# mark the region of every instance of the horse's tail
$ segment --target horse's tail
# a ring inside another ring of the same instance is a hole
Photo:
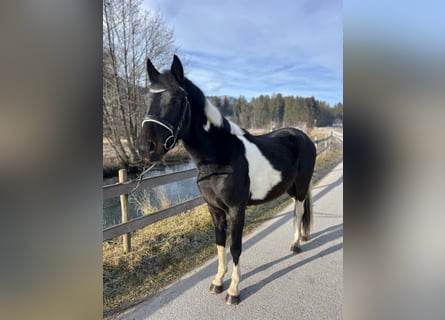
[[[304,202],[304,213],[302,217],[302,230],[301,228],[302,236],[304,241],[309,240],[310,230],[312,222],[313,211],[312,208],[312,197],[311,192],[312,188],[312,184],[310,181]]]

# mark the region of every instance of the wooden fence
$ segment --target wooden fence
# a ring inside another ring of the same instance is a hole
[[[131,249],[131,240],[130,233],[161,220],[178,214],[187,210],[192,209],[204,203],[204,199],[200,196],[150,214],[133,219],[128,221],[129,214],[128,211],[128,194],[137,186],[137,181],[126,181],[126,174],[125,169],[121,169],[119,175],[119,182],[115,184],[103,187],[103,200],[119,196],[121,201],[122,223],[110,227],[103,230],[103,242],[119,236],[123,236],[123,240],[124,252],[129,252]],[[138,190],[148,189],[167,184],[195,177],[197,176],[198,169],[194,168],[178,172],[143,179],[139,185]],[[330,135],[321,139],[316,139],[313,141],[317,147],[317,156],[329,149],[333,137],[340,138],[331,131]]]

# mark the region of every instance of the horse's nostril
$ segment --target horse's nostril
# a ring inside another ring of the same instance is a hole
[[[153,142],[149,141],[148,144],[148,149],[149,151],[153,151],[155,148],[155,144]]]

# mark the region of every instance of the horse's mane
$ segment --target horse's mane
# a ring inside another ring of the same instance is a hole
[[[246,131],[238,126],[238,125],[229,120],[224,117],[219,109],[215,106],[207,99],[202,91],[191,81],[187,78],[185,78],[185,88],[188,94],[190,99],[202,108],[203,114],[206,122],[203,127],[205,131],[209,131],[212,125],[217,128],[228,132],[233,135],[239,135],[237,136],[245,135]]]

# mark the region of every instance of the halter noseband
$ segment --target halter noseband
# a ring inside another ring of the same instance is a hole
[[[166,151],[171,150],[175,145],[180,131],[184,122],[186,113],[190,106],[189,99],[188,101],[187,94],[184,98],[183,104],[185,104],[182,111],[181,116],[176,128],[172,125],[158,116],[148,115],[145,116],[142,122],[142,128],[146,122],[151,122],[161,126],[170,132],[170,136],[166,138],[163,145]],[[161,92],[163,91],[158,91]]]

